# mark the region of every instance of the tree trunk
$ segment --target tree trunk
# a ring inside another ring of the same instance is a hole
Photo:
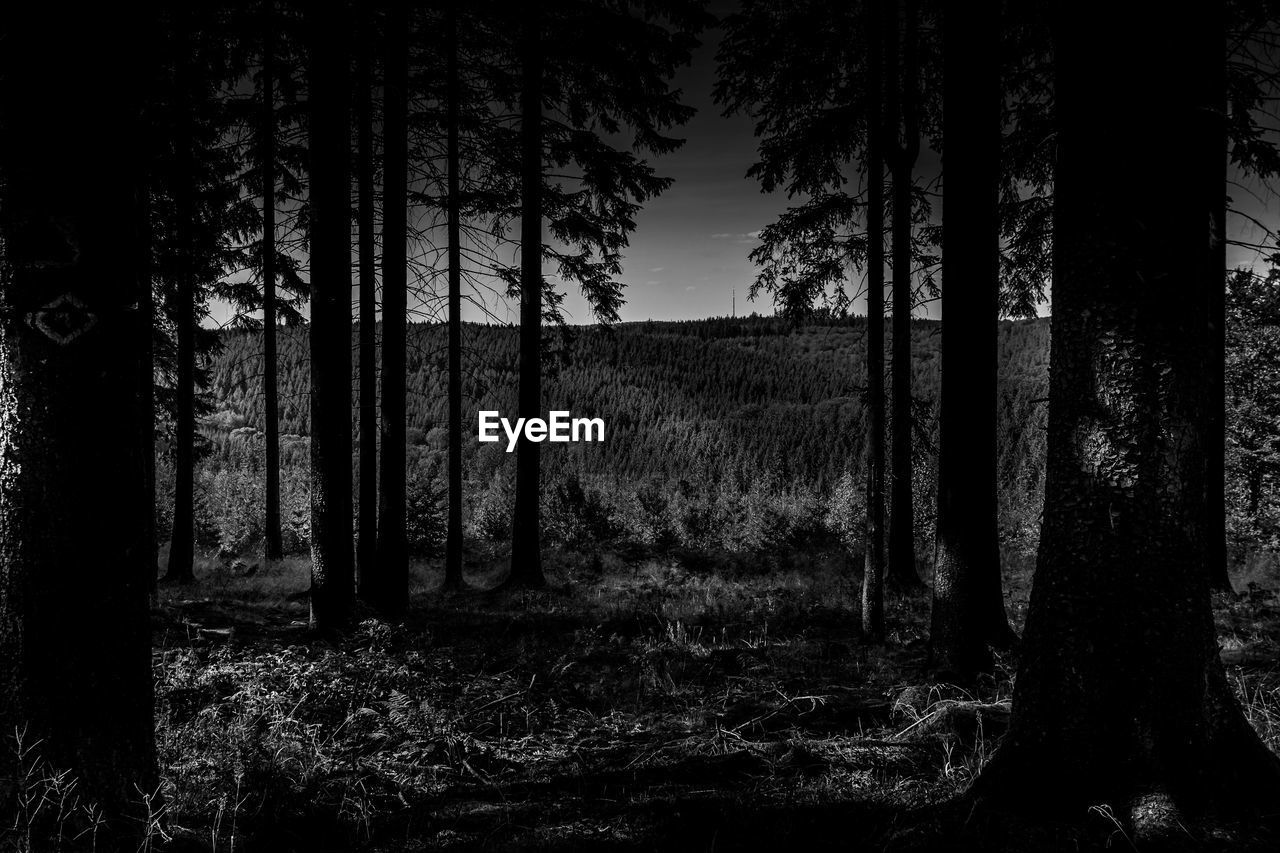
[[[890,118],[899,138],[890,158],[893,194],[892,215],[892,337],[891,388],[893,408],[891,450],[891,505],[888,544],[888,580],[897,587],[907,589],[919,587],[921,582],[915,565],[911,391],[912,235],[912,173],[919,149],[916,88],[918,72],[915,46],[917,25],[915,4],[909,0],[902,2],[901,47],[890,52],[889,63]],[[889,16],[892,44],[896,44],[899,22],[896,14]]]
[[[1012,637],[1003,602],[997,520],[997,391],[1000,229],[998,212],[1002,107],[999,13],[996,5],[981,3],[970,6],[948,5],[944,11],[944,131],[943,260],[944,279],[935,568],[930,639],[931,664],[958,680],[968,681],[992,668],[991,646],[1007,646]]]
[[[382,270],[383,298],[380,488],[379,519],[375,583],[365,598],[385,615],[395,617],[406,611],[408,600],[408,562],[406,538],[406,338],[407,309],[407,198],[408,176],[407,122],[408,102],[408,0],[395,0],[389,9],[386,41],[385,72],[384,165]]]
[[[1208,274],[1205,279],[1208,308],[1207,328],[1208,390],[1205,425],[1206,435],[1206,503],[1204,511],[1205,567],[1211,588],[1217,591],[1231,591],[1226,542],[1226,392],[1225,385],[1226,355],[1226,304],[1227,267],[1225,226],[1228,159],[1226,65],[1224,61],[1215,64],[1210,82],[1214,100],[1214,131],[1219,147],[1219,158],[1206,165],[1204,190],[1213,234]],[[1226,36],[1226,15],[1219,12],[1212,23],[1225,52]]]
[[[136,167],[145,180],[138,193],[137,216],[137,246],[139,258],[138,315],[142,322],[138,368],[139,431],[143,442],[141,463],[145,505],[148,509],[143,519],[149,591],[155,594],[159,579],[158,536],[156,516],[157,501],[155,445],[155,366],[154,361],[155,303],[152,279],[153,269],[153,232],[151,224],[151,207],[150,188],[145,177],[148,164],[141,161]]]
[[[448,521],[444,585],[446,590],[457,590],[463,586],[462,467],[462,395],[461,332],[460,173],[459,136],[460,106],[458,1],[452,0],[447,7],[448,46],[447,81],[448,263],[449,267],[448,300]]]
[[[15,733],[54,768],[68,771],[83,802],[100,804],[108,823],[94,835],[97,849],[136,849],[143,812],[140,792],[157,791],[148,595],[154,561],[146,533],[145,431],[138,428],[148,415],[137,391],[149,319],[139,314],[141,291],[148,286],[139,218],[126,213],[141,206],[139,95],[151,75],[149,21],[115,6],[88,7],[69,17],[63,7],[34,4],[6,11],[5,48],[0,55],[0,274],[0,507],[0,731],[4,731],[6,798],[22,774],[12,749]],[[109,99],[96,84],[107,67],[120,87]],[[54,841],[36,837],[33,849],[53,849]]]
[[[541,414],[542,226],[542,187],[543,175],[540,16],[537,4],[528,4],[524,10],[522,58],[521,128],[521,265],[518,418],[536,418]],[[528,440],[522,433],[517,446],[515,503],[513,515],[511,569],[507,584],[516,587],[540,587],[545,585],[540,552],[540,444]]]
[[[349,67],[345,46],[347,17],[340,7],[313,6],[307,9],[311,88],[309,96],[310,147],[311,433],[311,622],[320,632],[333,633],[345,629],[350,621],[354,591],[352,540],[351,405],[351,367],[350,180]]]
[[[1220,37],[1206,17],[1211,4],[1173,14],[1155,2],[1117,6],[1096,2],[1060,6],[1055,47],[1058,123],[1048,452],[1044,523],[1014,698],[1011,732],[974,791],[990,805],[1059,810],[1082,817],[1090,807],[1109,806],[1137,844],[1180,836],[1205,810],[1248,815],[1271,814],[1280,791],[1280,763],[1255,734],[1232,695],[1219,659],[1196,516],[1203,504],[1205,442],[1201,438],[1206,395],[1204,282],[1211,254],[1201,198],[1170,176],[1206,169],[1222,157],[1215,115],[1220,102],[1205,84],[1223,59]],[[1137,144],[1145,152],[1140,170],[1124,154]]]
[[[883,639],[885,630],[883,593],[885,570],[884,535],[884,457],[885,425],[884,376],[884,158],[885,118],[882,113],[883,85],[883,41],[882,0],[870,0],[867,26],[868,54],[867,178],[868,200],[866,223],[868,237],[867,258],[867,323],[866,342],[867,386],[867,498],[866,539],[861,608],[862,632],[876,642]]]
[[[279,560],[283,555],[280,514],[279,398],[278,394],[276,284],[275,184],[274,54],[275,50],[275,24],[273,16],[273,0],[264,0],[262,95],[262,125],[260,129],[260,150],[263,191],[262,214],[263,218],[262,257],[263,307],[263,367],[265,470],[264,560]]]
[[[193,252],[195,174],[193,120],[194,77],[191,54],[193,50],[188,12],[179,12],[178,44],[183,46],[176,58],[174,155],[175,163],[173,191],[178,279],[175,297],[176,335],[176,368],[174,450],[174,497],[172,527],[165,581],[171,583],[191,583],[194,579],[194,484],[196,285]]]
[[[372,90],[373,21],[371,13],[365,13],[358,55],[355,99],[358,143],[357,161],[358,165],[359,363],[359,468],[357,569],[358,587],[363,591],[366,580],[376,573],[377,517],[377,431],[376,296],[374,213],[374,172]]]

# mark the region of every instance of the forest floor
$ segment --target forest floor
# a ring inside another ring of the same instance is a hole
[[[263,570],[210,563],[195,586],[164,588],[153,612],[159,749],[171,834],[213,850],[606,850],[893,849],[924,811],[958,794],[992,753],[1007,720],[1011,681],[1005,676],[971,692],[927,682],[924,672],[928,593],[891,597],[887,617],[891,632],[885,645],[869,646],[857,635],[857,589],[844,560],[813,555],[764,571],[637,556],[556,554],[548,558],[549,589],[535,592],[437,594],[438,569],[428,564],[414,568],[414,609],[405,624],[393,626],[368,617],[338,645],[318,639],[307,629],[307,563],[290,558]],[[1223,657],[1254,722],[1273,747],[1280,743],[1280,604],[1274,591],[1255,586],[1250,593],[1217,602]],[[1023,565],[1012,575],[1007,605],[1016,624],[1024,617],[1028,572]],[[468,579],[479,591],[497,585],[503,566],[493,561],[470,569]]]

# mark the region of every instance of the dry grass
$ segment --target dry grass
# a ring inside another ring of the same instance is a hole
[[[548,562],[550,589],[538,592],[438,594],[439,566],[414,566],[415,611],[400,627],[368,618],[339,645],[317,640],[306,627],[307,563],[296,558],[261,567],[202,562],[196,586],[164,588],[154,612],[158,732],[166,810],[147,844],[175,838],[208,850],[667,849],[846,848],[892,836],[904,813],[946,801],[966,787],[997,747],[1007,717],[1013,677],[1007,672],[975,689],[921,682],[927,600],[895,599],[889,607],[893,634],[886,646],[866,646],[856,631],[856,590],[844,560],[817,554],[764,573],[729,560],[684,561],[640,556],[556,554]],[[1272,593],[1256,589],[1251,596],[1218,601],[1217,616],[1229,673],[1254,724],[1271,747],[1280,749],[1280,605]],[[481,589],[494,586],[505,569],[499,554],[469,567],[468,582]],[[41,769],[31,787],[49,801],[72,782]],[[1010,586],[1019,597],[1027,584],[1019,577]],[[80,815],[66,825],[83,832]]]
[[[157,615],[161,750],[172,822],[229,851],[234,837],[277,849],[299,849],[321,838],[374,849],[393,837],[419,848],[662,845],[678,831],[684,839],[721,839],[772,812],[791,816],[755,830],[773,833],[790,822],[842,807],[900,809],[945,799],[965,784],[992,745],[912,728],[910,714],[930,716],[930,703],[957,701],[947,690],[918,706],[893,705],[923,652],[925,600],[893,601],[890,617],[897,628],[889,646],[866,647],[857,636],[856,588],[842,558],[814,556],[766,573],[728,561],[600,557],[560,554],[549,560],[550,590],[502,595],[474,591],[441,599],[437,566],[415,566],[414,583],[424,604],[403,627],[367,620],[340,647],[313,641],[304,624],[306,563],[289,560],[255,572],[209,566],[195,587],[165,590]],[[477,587],[495,585],[505,568],[497,557],[473,566],[467,580]]]

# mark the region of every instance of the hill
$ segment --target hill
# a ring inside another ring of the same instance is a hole
[[[750,526],[768,525],[752,515],[762,502],[788,517],[786,537],[814,534],[805,524],[835,535],[852,530],[831,515],[856,514],[861,499],[865,318],[853,317],[797,327],[779,318],[755,317],[693,321],[624,323],[611,327],[569,327],[547,335],[546,407],[606,421],[604,443],[546,444],[543,452],[549,501],[558,496],[604,527],[638,526],[641,539],[678,541],[693,546],[764,548]],[[1000,381],[1002,524],[1008,545],[1032,542],[1038,513],[1047,373],[1048,320],[1002,322],[1000,329]],[[517,329],[468,323],[464,328],[464,453],[470,523],[478,534],[501,532],[513,455],[505,453],[505,444],[480,444],[476,438],[477,412],[484,408],[514,414],[517,383]],[[259,332],[230,330],[210,368],[210,415],[203,424],[211,449],[204,462],[203,488],[219,490],[216,479],[252,478],[260,464],[263,405]],[[445,332],[442,326],[417,324],[409,330],[409,438],[417,509],[429,515],[439,502],[446,437]],[[280,334],[281,429],[288,501],[301,499],[309,426],[306,328],[295,328]],[[931,530],[934,444],[940,325],[920,319],[912,324],[920,536]],[[226,514],[220,504],[252,502],[250,483],[241,495],[211,494],[209,512]],[[353,439],[359,436],[353,404]]]

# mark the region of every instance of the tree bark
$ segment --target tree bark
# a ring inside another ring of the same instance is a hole
[[[861,606],[861,625],[864,635],[876,642],[884,638],[884,588],[885,566],[884,537],[884,452],[885,430],[884,369],[884,156],[885,118],[883,114],[883,0],[870,0],[867,26],[868,48],[867,184],[868,198],[866,225],[868,238],[867,257],[867,330],[866,334],[867,394],[867,496],[866,539]]]
[[[1220,154],[1214,162],[1206,164],[1204,191],[1209,209],[1212,234],[1208,275],[1205,279],[1207,300],[1208,392],[1205,423],[1206,437],[1206,503],[1204,511],[1204,561],[1211,588],[1217,591],[1231,591],[1226,542],[1226,482],[1225,465],[1226,443],[1226,305],[1227,267],[1225,226],[1228,158],[1226,59],[1214,65],[1209,84],[1215,102],[1211,116]],[[1223,10],[1217,12],[1212,24],[1225,53],[1226,36],[1226,16]]]
[[[195,163],[193,121],[194,79],[190,11],[180,11],[178,15],[178,53],[175,58],[174,210],[178,277],[175,299],[176,329],[176,367],[174,449],[174,497],[172,527],[165,581],[171,583],[191,583],[194,579],[194,490],[196,283],[194,267]]]
[[[260,150],[263,192],[262,208],[263,230],[261,253],[263,292],[263,369],[265,466],[264,560],[280,560],[283,555],[280,515],[280,462],[276,292],[275,173],[275,118],[274,107],[275,29],[273,0],[264,0],[263,13],[262,102],[260,136]]]
[[[378,435],[376,339],[376,280],[372,88],[373,23],[371,14],[366,12],[362,21],[357,67],[355,103],[357,113],[359,318],[359,473],[357,568],[357,585],[362,590],[367,579],[376,573],[377,517],[377,449]]]
[[[310,58],[310,273],[311,307],[310,340],[311,374],[311,624],[323,633],[340,632],[349,625],[354,593],[354,574],[352,544],[351,400],[350,147],[349,95],[350,85],[346,38],[348,19],[341,7],[315,6],[306,9]]]
[[[145,431],[138,428],[148,415],[137,391],[149,319],[139,314],[140,291],[147,286],[143,233],[136,215],[119,215],[141,207],[143,143],[137,99],[152,75],[144,66],[154,60],[149,19],[113,6],[88,7],[69,17],[62,7],[33,4],[6,11],[5,48],[0,54],[0,354],[0,728],[7,742],[0,763],[8,781],[23,776],[11,748],[15,733],[56,769],[69,771],[80,797],[101,806],[109,823],[94,836],[98,849],[136,849],[143,810],[139,790],[152,795],[159,784],[154,740],[148,596],[155,561],[146,534]],[[95,84],[108,67],[119,90],[108,99]]]
[[[136,167],[144,182],[137,195],[137,247],[139,257],[138,314],[142,322],[138,368],[139,431],[143,441],[141,462],[145,505],[148,509],[143,518],[149,590],[154,595],[159,583],[158,536],[156,510],[157,503],[155,421],[155,365],[154,361],[155,303],[152,279],[153,269],[153,230],[151,224],[151,207],[150,186],[146,179],[145,154]]]
[[[389,8],[384,63],[385,83],[383,223],[382,265],[383,301],[381,424],[379,495],[379,520],[375,581],[365,598],[383,614],[394,618],[406,611],[408,600],[408,561],[406,537],[406,332],[407,315],[407,199],[408,177],[407,121],[408,105],[408,0],[395,0]]]
[[[444,585],[446,590],[457,590],[463,586],[462,463],[462,394],[461,331],[460,173],[459,130],[461,89],[459,75],[459,10],[457,0],[452,0],[447,7],[448,48],[447,67],[447,97],[448,264],[449,268],[448,297],[448,497],[449,502]]]
[[[912,174],[919,150],[917,104],[916,9],[913,0],[901,0],[901,46],[897,48],[898,15],[888,15],[892,38],[888,64],[889,114],[898,140],[889,158],[892,181],[892,337],[891,386],[893,413],[891,425],[891,505],[888,542],[888,580],[899,588],[910,589],[922,585],[915,563],[911,390],[911,316],[913,303],[911,243],[912,237]]]
[[[542,215],[543,150],[542,141],[542,72],[540,34],[541,21],[538,4],[525,5],[522,37],[521,150],[521,264],[518,417],[537,418],[541,414]],[[515,503],[513,515],[511,569],[507,584],[516,587],[541,587],[545,585],[540,548],[540,444],[528,440],[522,433],[517,446]]]
[[[982,774],[974,793],[991,805],[1038,811],[1052,809],[1082,816],[1090,806],[1110,806],[1136,844],[1173,838],[1207,812],[1257,816],[1272,812],[1280,789],[1280,763],[1253,731],[1229,689],[1219,657],[1196,517],[1203,503],[1205,445],[1201,428],[1206,397],[1204,281],[1211,255],[1202,198],[1169,176],[1208,168],[1223,156],[1214,116],[1219,102],[1206,86],[1223,51],[1204,4],[1172,15],[1159,3],[1107,4],[1060,4],[1055,33],[1057,143],[1051,368],[1044,524],[1014,698],[1011,730],[995,759]],[[1141,169],[1122,153],[1137,145],[1145,151]],[[1178,128],[1146,145],[1160,127]]]
[[[991,646],[1006,647],[1012,639],[1003,601],[997,519],[997,391],[1000,229],[998,211],[1002,109],[1000,16],[996,4],[980,3],[969,6],[950,5],[944,8],[944,78],[943,311],[935,565],[930,638],[931,664],[955,680],[968,681],[992,668]]]

